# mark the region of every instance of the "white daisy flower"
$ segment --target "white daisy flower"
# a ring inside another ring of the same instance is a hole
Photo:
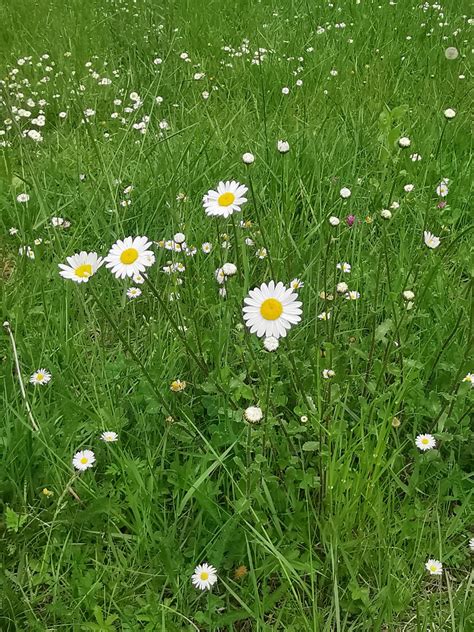
[[[435,236],[430,232],[428,231],[424,231],[424,242],[426,246],[432,249],[433,249],[437,248],[440,244],[440,238]]]
[[[399,146],[402,148],[406,148],[410,146],[411,144],[411,140],[407,137],[401,137],[398,141]]]
[[[474,388],[474,373],[468,373],[463,379],[462,381],[464,382],[468,382],[470,383],[472,388]]]
[[[341,187],[340,194],[341,198],[346,199],[350,197],[351,195],[351,191],[349,188],[345,187],[343,187],[342,189]]]
[[[259,287],[254,288],[244,300],[243,317],[251,333],[255,333],[259,337],[285,337],[289,329],[300,321],[302,312],[301,307],[302,303],[298,300],[298,296],[291,288],[287,289],[281,282],[276,284],[272,279],[267,286],[266,282]]]
[[[30,198],[29,194],[25,193],[21,193],[17,196],[16,200],[20,203],[24,203],[28,202]]]
[[[212,244],[208,242],[206,242],[202,244],[202,250],[205,254],[209,254],[211,252],[212,248]]]
[[[447,120],[452,119],[456,116],[456,112],[454,109],[450,108],[449,108],[445,110],[444,111],[444,115]]]
[[[252,153],[248,152],[247,152],[242,155],[242,159],[244,163],[248,165],[252,164],[255,160],[255,157]]]
[[[304,287],[304,282],[302,282],[299,278],[295,278],[289,284],[291,289],[296,290],[300,289],[300,288]]]
[[[194,574],[192,576],[192,584],[197,588],[203,590],[210,589],[217,581],[217,570],[211,565],[206,563],[197,566],[194,570]]]
[[[436,447],[436,441],[434,437],[430,434],[421,434],[416,437],[415,444],[421,451],[425,451],[430,450]]]
[[[127,297],[130,299],[134,299],[139,297],[142,293],[142,292],[139,288],[135,287],[130,287],[127,291]]]
[[[346,262],[339,262],[341,263],[337,263],[336,268],[340,270],[344,273],[350,273],[351,271],[351,264],[350,264]]]
[[[280,153],[286,153],[289,151],[290,147],[289,143],[286,141],[282,140],[278,140],[277,143],[277,148]]]
[[[339,282],[336,287],[336,291],[339,293],[344,294],[348,291],[348,285],[344,282]]]
[[[247,191],[247,187],[235,181],[228,181],[224,182],[220,181],[216,190],[209,190],[207,194],[203,197],[203,204],[206,214],[210,216],[220,216],[227,218],[235,212],[241,212],[241,207],[247,200],[244,196]]]
[[[83,450],[85,451],[80,451],[75,454],[72,461],[73,465],[77,470],[84,471],[92,467],[96,459],[93,451],[89,450]]]
[[[448,195],[449,191],[447,184],[448,183],[444,180],[437,186],[436,191],[437,195],[441,197],[445,197]]]
[[[184,234],[180,232],[179,232],[174,235],[173,240],[176,244],[183,244],[186,240],[186,238]]]
[[[325,369],[322,371],[322,375],[324,379],[329,379],[334,377],[335,375],[335,374],[334,370],[330,369]]]
[[[433,559],[429,559],[425,564],[425,568],[428,570],[431,575],[442,575],[442,564],[440,561]]]
[[[272,352],[278,349],[279,345],[279,343],[278,339],[272,336],[269,336],[264,339],[263,345],[266,351],[271,352]]]
[[[469,546],[470,550],[474,551],[474,538],[471,538],[469,541]]]
[[[45,369],[39,369],[32,374],[29,380],[31,384],[38,385],[44,385],[48,383],[51,379],[51,374]]]
[[[325,312],[325,311],[319,314],[318,315],[318,319],[324,321],[326,321],[330,319],[331,317],[331,312]]]
[[[223,272],[226,277],[235,275],[237,272],[237,267],[235,264],[231,263],[224,263],[222,267]]]
[[[386,209],[384,209],[380,212],[382,218],[388,220],[392,218],[392,214],[390,210]]]
[[[404,300],[408,301],[412,301],[415,297],[415,295],[413,291],[409,290],[405,290],[402,294]]]
[[[345,298],[348,300],[356,300],[360,298],[360,293],[357,291],[349,291],[345,294]]]
[[[63,264],[58,264],[60,270],[59,275],[66,279],[69,279],[77,283],[87,282],[92,275],[102,266],[104,262],[102,258],[98,256],[94,251],[89,253],[82,251],[66,259],[69,265]]]
[[[118,441],[118,435],[116,432],[112,431],[105,431],[100,435],[100,439],[105,442],[114,442]]]
[[[261,421],[263,417],[263,412],[261,408],[256,406],[249,406],[244,412],[244,416],[247,421],[251,423],[257,423]]]
[[[145,236],[137,237],[133,238],[129,236],[123,240],[119,240],[113,245],[105,259],[106,265],[117,278],[133,277],[135,275],[142,272],[148,267],[153,265],[155,258],[153,252],[148,249],[152,242]]]
[[[334,227],[339,225],[340,223],[340,219],[334,216],[331,216],[329,219],[329,223]]]

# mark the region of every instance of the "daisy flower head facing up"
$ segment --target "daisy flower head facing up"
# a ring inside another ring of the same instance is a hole
[[[411,140],[407,137],[401,137],[398,141],[398,145],[402,148],[406,148],[410,146],[411,144]]]
[[[430,559],[425,563],[425,567],[428,572],[432,575],[438,575],[438,576],[442,575],[442,568],[443,570],[442,563],[439,561],[434,559]]]
[[[31,384],[38,385],[46,385],[51,379],[51,374],[45,369],[39,369],[32,374],[29,380]]]
[[[170,390],[173,392],[179,392],[184,391],[187,385],[186,381],[181,381],[180,379],[176,379],[171,382],[170,386]]]
[[[218,183],[217,190],[209,190],[207,194],[203,197],[203,204],[206,214],[210,216],[220,216],[226,218],[236,212],[241,212],[241,206],[248,200],[244,196],[248,190],[246,186],[234,181],[221,182]]]
[[[105,442],[114,442],[118,441],[118,435],[116,432],[112,431],[105,431],[100,435],[100,439]]]
[[[207,589],[209,590],[217,581],[217,571],[214,566],[204,563],[199,565],[194,569],[194,573],[192,576],[192,584],[197,588],[203,591]]]
[[[95,455],[93,451],[89,450],[83,450],[85,451],[80,451],[75,454],[73,458],[73,464],[74,468],[80,471],[84,471],[92,467],[95,461]]]
[[[282,282],[275,283],[272,279],[268,284],[264,283],[259,287],[252,289],[244,300],[243,317],[245,322],[251,333],[255,333],[259,337],[273,338],[286,337],[288,329],[300,322],[302,312],[301,308],[302,304],[298,299],[298,295],[294,293],[292,288],[286,288]]]
[[[416,437],[415,444],[421,451],[425,451],[430,450],[436,447],[436,441],[434,437],[430,434],[421,434]]]
[[[436,249],[440,244],[440,238],[434,235],[430,232],[428,231],[424,231],[424,242],[427,247],[431,249]]]
[[[130,299],[134,299],[139,297],[142,293],[142,292],[139,288],[135,287],[130,287],[127,291],[127,297]]]
[[[88,281],[104,263],[103,259],[99,257],[94,251],[89,253],[82,251],[66,259],[68,264],[58,264],[60,269],[59,273],[63,278],[72,280],[77,283],[83,283]]]
[[[148,249],[152,243],[147,237],[143,236],[133,238],[129,236],[123,240],[119,240],[114,244],[105,258],[106,266],[118,278],[132,277],[143,272],[154,263],[155,259],[154,253]]]

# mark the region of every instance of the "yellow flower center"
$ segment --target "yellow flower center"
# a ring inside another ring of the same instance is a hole
[[[281,315],[283,311],[283,307],[281,302],[274,298],[268,298],[261,303],[260,312],[262,317],[266,320],[270,320],[272,321],[278,319]]]
[[[75,275],[78,277],[82,278],[86,278],[92,275],[92,265],[88,263],[87,264],[83,264],[79,266],[75,269]]]
[[[133,248],[128,248],[121,253],[120,258],[121,263],[128,265],[133,263],[138,259],[139,255],[137,249]]]
[[[426,438],[422,438],[421,442],[426,445],[427,444],[429,443],[429,440]]]
[[[229,207],[234,201],[235,200],[235,196],[234,194],[230,192],[225,192],[227,193],[221,194],[218,198],[218,202],[219,206]]]
[[[431,564],[430,569],[432,572],[437,571],[437,566],[433,565],[432,566]]]
[[[209,577],[209,574],[207,572],[203,571],[204,572],[201,572],[200,578],[202,581],[206,581]]]
[[[88,459],[86,457],[82,457],[80,460],[81,463],[84,464],[88,463]]]

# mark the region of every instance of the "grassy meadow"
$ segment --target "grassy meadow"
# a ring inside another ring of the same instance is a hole
[[[465,0],[426,3],[403,0],[207,0],[90,0],[7,0],[0,5],[0,283],[3,328],[0,337],[0,560],[0,632],[92,631],[339,632],[468,632],[474,629],[473,587],[473,267],[471,187],[472,6]]]

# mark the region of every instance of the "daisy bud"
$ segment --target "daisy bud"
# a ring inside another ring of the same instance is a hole
[[[252,164],[255,160],[255,156],[251,153],[247,152],[243,154],[242,159],[244,163],[248,165]]]
[[[279,140],[277,142],[277,148],[280,153],[286,153],[289,151],[290,147],[289,143],[287,141]]]

